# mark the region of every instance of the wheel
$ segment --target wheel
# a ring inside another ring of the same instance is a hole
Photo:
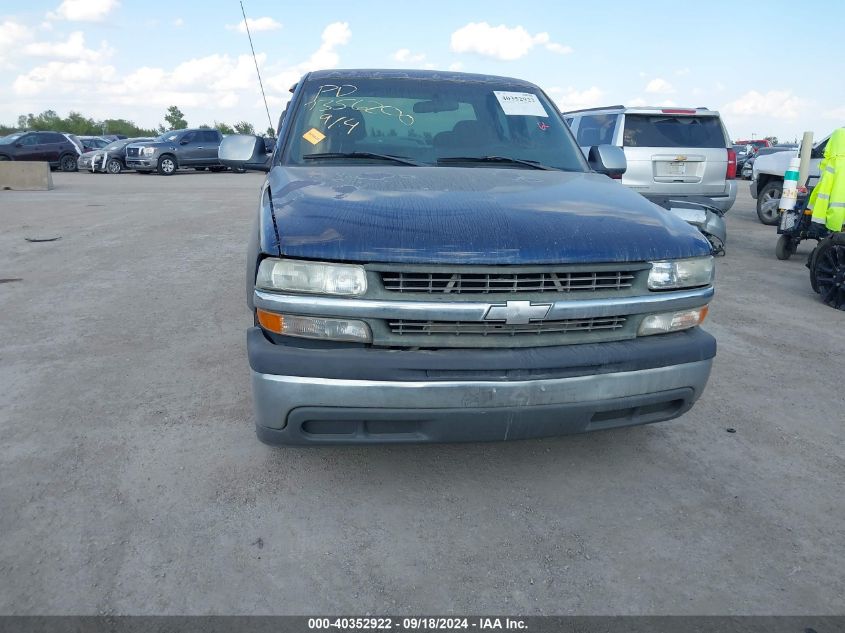
[[[824,303],[839,310],[845,310],[845,234],[837,234],[821,241],[813,254],[811,265],[811,283],[813,287],[820,295]]]
[[[0,155],[0,161],[6,161],[10,160],[8,156],[2,155]]]
[[[172,175],[176,171],[177,167],[176,161],[173,156],[169,155],[164,155],[159,159],[158,164],[157,170],[159,174],[164,175]]]
[[[788,260],[797,250],[798,242],[793,238],[787,235],[780,235],[776,245],[775,253],[778,260]]]
[[[113,174],[118,174],[122,172],[123,167],[121,163],[118,159],[111,159],[107,162],[106,167],[108,173]]]
[[[766,225],[777,225],[779,221],[778,207],[782,193],[782,182],[775,180],[767,183],[758,194],[757,205],[757,214],[760,221]]]
[[[66,172],[74,172],[78,170],[77,162],[77,158],[71,154],[65,154],[60,157],[60,167],[61,171]]]

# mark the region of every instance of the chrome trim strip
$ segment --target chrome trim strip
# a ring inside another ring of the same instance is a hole
[[[504,305],[500,302],[493,303],[468,301],[450,302],[393,301],[279,294],[255,289],[254,302],[256,307],[273,312],[314,316],[389,319],[464,321],[482,321],[491,307]],[[544,320],[557,320],[628,315],[688,309],[708,304],[714,294],[713,286],[691,290],[658,292],[632,297],[557,301],[553,303]]]

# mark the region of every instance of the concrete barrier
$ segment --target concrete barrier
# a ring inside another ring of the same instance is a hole
[[[0,190],[40,191],[53,189],[52,176],[49,163],[45,162],[15,161],[0,161]]]

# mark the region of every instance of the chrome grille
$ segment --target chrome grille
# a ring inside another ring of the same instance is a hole
[[[388,322],[391,333],[398,335],[504,335],[513,336],[527,334],[587,333],[597,331],[618,330],[624,326],[627,316],[613,316],[611,317],[602,317],[548,321],[540,321],[528,324],[510,325],[504,323],[467,321],[444,321],[398,320]]]
[[[386,271],[380,273],[386,291],[408,293],[451,294],[533,293],[551,292],[556,293],[564,293],[582,291],[619,290],[632,287],[636,271],[625,270],[621,271],[568,272],[482,273],[445,273]]]

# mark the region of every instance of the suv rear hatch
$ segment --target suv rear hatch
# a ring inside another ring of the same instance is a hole
[[[624,184],[644,194],[716,195],[725,193],[728,167],[728,139],[717,112],[708,110],[664,109],[625,113],[622,142],[628,166],[622,180]]]

